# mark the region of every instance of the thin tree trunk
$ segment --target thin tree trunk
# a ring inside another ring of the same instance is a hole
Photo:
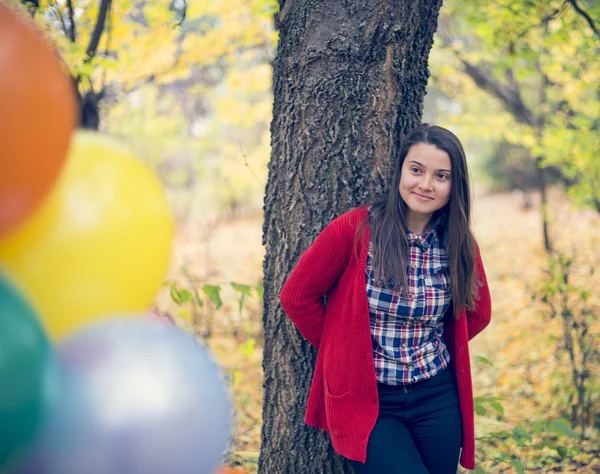
[[[552,252],[552,246],[550,238],[549,225],[549,213],[547,195],[547,187],[545,170],[541,164],[541,158],[536,158],[536,165],[538,176],[541,204],[540,202],[540,207],[542,222],[543,238],[545,251],[549,254]]]
[[[280,12],[276,20],[280,35],[277,57],[274,62],[274,105],[272,126],[272,152],[264,208],[263,243],[267,249],[264,264],[264,392],[262,442],[258,471],[265,474],[339,473],[350,472],[349,464],[334,453],[324,432],[304,425],[303,418],[317,352],[302,339],[279,305],[278,295],[286,278],[302,253],[325,225],[342,212],[380,196],[387,190],[392,161],[396,155],[401,136],[421,121],[423,99],[428,78],[427,62],[442,0],[280,0]]]

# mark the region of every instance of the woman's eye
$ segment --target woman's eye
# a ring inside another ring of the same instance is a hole
[[[416,173],[420,172],[420,169],[416,167],[412,167],[411,170],[412,172]]]
[[[439,174],[438,177],[440,180],[445,180],[449,179],[449,176],[444,174]]]

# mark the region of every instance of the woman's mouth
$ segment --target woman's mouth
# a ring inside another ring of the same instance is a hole
[[[423,201],[429,201],[433,200],[433,197],[430,197],[417,193],[414,192],[413,194],[419,199]]]

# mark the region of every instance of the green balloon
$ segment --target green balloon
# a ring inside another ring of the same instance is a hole
[[[27,449],[29,443],[33,440],[42,419],[48,391],[55,368],[51,345],[35,312],[23,296],[5,277],[0,274],[0,469],[12,459],[16,458]]]

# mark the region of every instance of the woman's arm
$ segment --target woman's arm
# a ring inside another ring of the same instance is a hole
[[[284,310],[297,327],[303,336],[315,347],[319,347],[325,315],[324,296],[342,274],[346,266],[340,254],[340,244],[337,234],[336,227],[339,223],[339,217],[326,227],[301,257],[296,266],[283,286],[280,296],[280,301]]]
[[[485,328],[490,323],[491,317],[491,300],[490,293],[484,268],[478,246],[476,246],[477,256],[476,254],[475,273],[476,277],[481,284],[478,291],[478,298],[474,310],[466,312],[467,322],[468,339],[471,340]]]

